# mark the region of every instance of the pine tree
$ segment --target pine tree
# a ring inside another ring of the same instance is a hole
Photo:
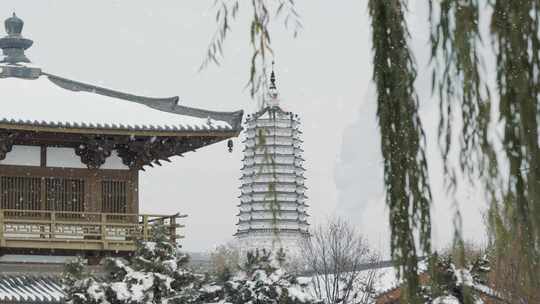
[[[157,223],[152,228],[149,241],[139,241],[134,255],[130,264],[119,258],[108,258],[105,265],[106,275],[99,281],[84,272],[84,266],[79,263],[70,264],[66,266],[65,284],[68,297],[72,304],[92,303],[123,304],[148,303],[173,303],[184,304],[195,303],[204,278],[200,275],[194,274],[185,267],[190,259],[187,255],[180,253],[178,246],[170,241],[166,227]]]
[[[490,268],[488,259],[484,256],[477,258],[474,262],[469,264],[465,267],[457,267],[451,256],[441,257],[435,253],[430,259],[430,266],[431,284],[423,289],[425,303],[433,304],[454,303],[459,303],[468,304],[479,303],[479,295],[478,286],[486,284],[487,280],[487,274]]]
[[[106,302],[105,290],[105,283],[99,282],[86,271],[86,267],[84,261],[81,257],[77,257],[75,260],[71,261],[66,264],[62,280],[63,287],[66,294],[66,303],[71,304],[96,304]]]
[[[303,284],[293,275],[286,272],[283,268],[285,257],[283,250],[278,251],[273,257],[270,251],[262,250],[258,250],[254,252],[248,252],[246,260],[238,273],[222,285],[207,285],[202,290],[201,302],[223,302],[235,304],[253,303],[260,304],[298,304],[319,303],[306,292],[307,284]]]

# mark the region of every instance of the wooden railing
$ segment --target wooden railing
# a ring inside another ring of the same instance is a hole
[[[133,251],[135,247],[135,240],[148,240],[153,224],[158,223],[167,226],[171,241],[175,242],[183,236],[177,234],[177,229],[185,227],[179,223],[179,219],[187,216],[178,214],[172,215],[130,214],[81,212],[58,212],[38,210],[26,210],[0,209],[0,248],[24,248],[47,249],[86,250]]]

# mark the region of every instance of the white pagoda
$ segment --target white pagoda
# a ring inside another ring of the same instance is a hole
[[[300,134],[300,123],[298,115],[285,111],[280,107],[275,75],[272,70],[269,91],[260,111],[247,116],[245,145],[241,181],[241,190],[236,237],[242,252],[258,249],[276,250],[282,248],[290,254],[297,254],[301,241],[309,237],[307,217],[307,208],[305,192],[305,182]]]

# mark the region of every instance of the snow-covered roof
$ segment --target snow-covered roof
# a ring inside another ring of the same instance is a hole
[[[150,131],[157,134],[166,132],[173,136],[178,132],[229,132],[238,133],[241,129],[242,111],[230,112],[218,112],[178,105],[179,97],[159,98],[145,97],[109,89],[68,79],[47,73],[32,63],[23,52],[32,45],[33,41],[22,36],[23,21],[14,15],[5,21],[7,36],[0,38],[0,46],[4,55],[0,59],[0,126],[18,128],[54,128],[58,130],[73,129],[95,129],[113,131],[138,131]]]
[[[199,116],[164,111],[138,102],[125,99],[120,94],[115,97],[99,94],[98,90],[92,91],[75,91],[64,88],[57,84],[58,80],[51,75],[42,74],[36,79],[27,79],[14,77],[0,78],[0,103],[2,110],[0,114],[0,123],[4,124],[83,129],[100,129],[169,132],[182,131],[233,131],[239,126],[235,126],[234,117],[225,119],[208,111]],[[0,65],[0,75],[3,66]],[[148,103],[153,102],[149,98]],[[159,106],[158,101],[155,106]],[[171,111],[175,110],[172,106]]]
[[[58,303],[62,302],[65,295],[61,287],[58,277],[48,276],[3,275],[0,275],[0,303],[4,302],[47,303]]]

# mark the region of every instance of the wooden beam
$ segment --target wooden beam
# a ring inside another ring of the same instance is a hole
[[[47,167],[47,147],[45,145],[41,145],[40,148],[40,166],[43,167]]]
[[[0,171],[2,176],[21,176],[44,177],[58,177],[81,178],[88,178],[96,174],[101,177],[108,177],[121,180],[130,180],[129,170],[105,169],[93,170],[81,168],[71,168],[49,167],[44,168],[35,166],[2,165],[0,165]]]

